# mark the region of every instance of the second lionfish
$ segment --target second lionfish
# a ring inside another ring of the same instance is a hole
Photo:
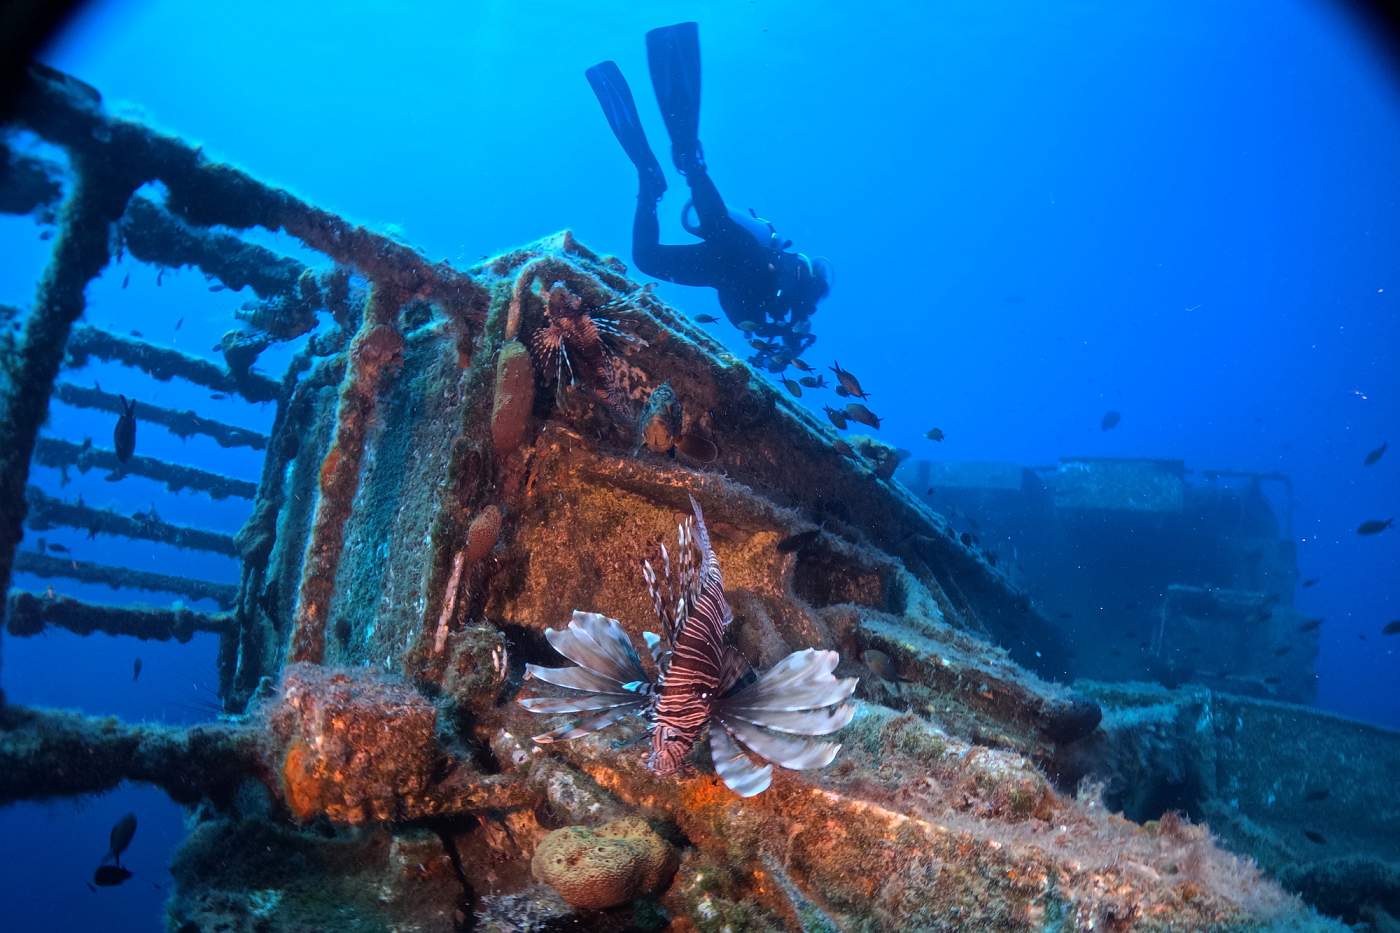
[[[661,575],[645,560],[642,568],[662,633],[643,632],[656,675],[650,675],[618,620],[576,609],[567,628],[544,632],[551,645],[575,665],[558,668],[527,664],[527,676],[571,691],[567,696],[523,698],[519,703],[535,713],[589,713],[585,718],[534,737],[539,744],[574,739],[601,730],[633,714],[646,717],[650,742],[647,767],[662,777],[681,773],[695,744],[707,734],[716,774],[737,794],[750,797],[768,788],[774,764],[791,769],[820,768],[833,761],[840,744],[810,738],[834,733],[850,722],[855,708],[848,702],[858,678],[837,679],[832,674],[840,658],[835,651],[796,650],[766,672],[757,675],[729,639],[733,616],[724,594],[722,574],[700,508],[692,497],[693,515],[679,526],[678,567],[673,575],[670,554],[661,545]]]

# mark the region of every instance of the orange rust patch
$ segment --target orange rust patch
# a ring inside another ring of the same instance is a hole
[[[289,808],[299,821],[306,821],[318,812],[318,790],[315,781],[310,774],[310,767],[314,759],[309,750],[301,740],[295,739],[290,742],[284,761],[283,776],[285,788],[285,800]]]

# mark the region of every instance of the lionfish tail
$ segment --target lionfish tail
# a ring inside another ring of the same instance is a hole
[[[575,610],[567,627],[561,630],[546,628],[545,635],[550,644],[574,665],[558,668],[526,664],[526,677],[571,691],[568,695],[521,698],[518,702],[524,709],[541,714],[576,713],[586,712],[591,715],[533,737],[540,744],[576,739],[601,730],[629,715],[644,713],[651,701],[653,685],[626,633],[614,618]]]
[[[718,775],[734,792],[744,797],[762,792],[771,780],[771,764],[794,770],[818,768],[831,764],[841,745],[811,737],[830,735],[849,724],[855,712],[854,704],[847,703],[859,679],[855,678],[836,679],[832,673],[840,660],[836,652],[808,649],[794,652],[760,676],[729,691],[716,705],[710,733],[711,753]],[[743,753],[751,753],[769,764],[760,766]]]

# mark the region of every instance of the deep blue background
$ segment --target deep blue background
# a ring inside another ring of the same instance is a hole
[[[1169,4],[1020,4],[868,2],[343,4],[316,10],[262,0],[223,7],[165,1],[95,4],[44,58],[100,88],[106,99],[320,204],[381,228],[390,224],[430,256],[465,263],[567,226],[592,247],[627,256],[635,176],[608,131],[580,72],[602,58],[615,58],[630,78],[658,153],[668,148],[646,79],[643,32],[671,21],[700,20],[705,72],[702,136],[713,174],[732,206],[757,208],[803,249],[834,262],[838,286],[817,316],[813,362],[837,359],[863,377],[890,441],[934,457],[1050,463],[1062,455],[1169,456],[1196,466],[1285,471],[1295,479],[1301,572],[1323,581],[1297,598],[1304,612],[1323,616],[1318,704],[1347,715],[1400,726],[1396,645],[1377,630],[1399,614],[1400,530],[1362,540],[1353,531],[1362,519],[1400,515],[1400,448],[1369,469],[1360,459],[1385,438],[1400,446],[1397,174],[1400,134],[1396,71],[1336,4],[1313,0]],[[180,811],[147,789],[82,803],[0,810],[9,867],[0,876],[9,929],[151,929],[157,925],[164,861],[180,833]],[[12,699],[176,721],[198,718],[214,682],[212,642],[157,646],[55,635],[5,643],[4,684]],[[127,260],[91,288],[90,321],[206,353],[248,294],[212,293],[192,270],[164,276]],[[171,496],[138,479],[110,485],[92,473],[61,492],[131,511],[155,502],[164,518],[234,531],[248,504]],[[272,411],[213,401],[179,383],[157,384],[103,366],[67,377],[264,429]],[[47,250],[30,220],[0,219],[0,302],[26,304]],[[234,580],[233,562],[58,533],[82,558],[107,559]],[[129,858],[138,878],[93,896],[83,886],[117,816],[134,806],[143,820]],[[257,456],[174,439],[143,425],[140,450],[254,479]],[[51,433],[108,444],[112,419],[56,408]],[[662,286],[661,296],[694,313],[718,312],[710,292]],[[663,209],[664,237],[678,243],[683,186],[676,177]],[[1107,408],[1124,412],[1115,432],[1098,429]],[[113,600],[113,593],[63,585],[62,592]],[[949,436],[938,448],[921,437],[936,424]],[[57,474],[40,470],[35,481],[57,491]],[[133,686],[130,663],[140,653],[146,670]],[[741,336],[722,326],[720,336],[741,351]]]

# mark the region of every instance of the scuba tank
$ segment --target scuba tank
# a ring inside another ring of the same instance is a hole
[[[751,235],[758,244],[774,253],[781,252],[792,245],[792,240],[782,240],[771,222],[758,216],[755,210],[750,208],[746,214],[732,209],[727,210],[729,218],[737,225]],[[704,239],[703,229],[694,213],[694,201],[687,201],[681,214],[681,225],[688,233]]]

